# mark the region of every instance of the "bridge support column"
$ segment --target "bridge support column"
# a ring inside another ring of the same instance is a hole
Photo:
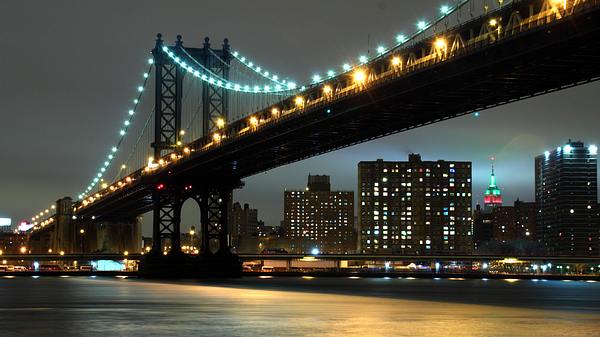
[[[236,185],[230,183],[217,186],[201,186],[189,191],[189,184],[185,195],[174,186],[161,186],[161,191],[155,191],[154,198],[153,248],[150,254],[145,255],[140,266],[140,275],[148,277],[169,278],[234,277],[241,276],[241,263],[236,255],[231,252],[228,228],[231,204],[231,196],[234,188],[241,186],[241,182],[237,181]],[[181,251],[180,242],[181,233],[180,228],[182,204],[188,198],[193,198],[199,203],[201,215],[201,255],[186,255]]]

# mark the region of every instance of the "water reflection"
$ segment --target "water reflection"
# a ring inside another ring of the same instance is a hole
[[[588,335],[600,329],[600,285],[586,282],[520,282],[509,284],[502,280],[465,280],[461,282],[446,280],[414,280],[382,279],[314,278],[309,281],[301,278],[246,278],[238,280],[172,283],[112,278],[63,278],[43,277],[38,279],[20,278],[0,280],[0,309],[3,315],[1,336],[176,336],[392,336],[426,335],[431,336],[493,336]]]

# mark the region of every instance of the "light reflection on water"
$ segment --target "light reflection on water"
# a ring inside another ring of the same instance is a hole
[[[249,278],[225,281],[167,283],[130,279],[106,278],[62,278],[42,277],[37,279],[22,278],[0,280],[1,336],[224,336],[508,336],[524,336],[591,335],[600,328],[600,285],[591,283],[550,281],[545,283],[525,281],[510,283],[500,280],[465,280],[458,282],[449,280],[316,278]]]

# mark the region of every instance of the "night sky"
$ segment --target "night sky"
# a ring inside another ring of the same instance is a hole
[[[180,33],[187,46],[200,46],[204,37],[208,35],[217,43],[227,36],[234,49],[238,49],[273,70],[304,83],[314,72],[322,72],[356,57],[381,41],[389,45],[395,34],[412,32],[417,19],[428,19],[437,14],[441,1],[351,0],[271,1],[32,1],[0,1],[0,156],[0,216],[12,217],[14,223],[46,208],[59,197],[68,196],[76,197],[99,167],[108,150],[118,137],[117,133],[156,34],[160,31],[169,43]],[[283,190],[305,188],[308,174],[330,174],[334,189],[356,190],[357,164],[360,160],[406,160],[408,153],[417,152],[426,160],[447,159],[473,162],[474,201],[481,201],[490,168],[489,156],[496,156],[497,179],[508,204],[518,197],[524,200],[533,200],[533,157],[570,139],[600,144],[600,116],[596,107],[600,85],[595,83],[485,111],[479,117],[467,116],[414,130],[307,160],[246,179],[246,188],[235,193],[235,200],[250,203],[269,226],[283,219]],[[193,218],[183,218],[184,225],[194,222]]]

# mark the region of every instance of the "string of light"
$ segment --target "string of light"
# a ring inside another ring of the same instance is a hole
[[[286,86],[289,81],[285,80],[280,80],[279,75],[273,74],[269,71],[258,65],[253,63],[252,61],[249,61],[247,57],[240,55],[239,51],[233,51],[232,56],[245,66],[261,76],[273,82],[281,85]]]
[[[440,6],[440,15],[428,22],[420,19],[416,24],[417,30],[408,36],[402,34],[398,34],[395,39],[395,45],[391,48],[387,48],[381,43],[376,49],[376,54],[372,56],[360,55],[357,60],[358,62],[354,64],[345,63],[341,67],[341,72],[337,73],[335,70],[331,69],[327,71],[325,76],[321,76],[321,74],[314,74],[311,78],[311,84],[318,84],[326,81],[338,75],[347,73],[354,70],[354,69],[381,57],[384,57],[393,52],[407,43],[413,40],[432,27],[465,5],[472,0],[463,0],[453,6],[445,5]]]
[[[83,199],[87,194],[91,192],[94,187],[102,181],[104,174],[113,162],[116,154],[123,142],[127,134],[127,132],[134,118],[148,81],[149,75],[152,69],[154,61],[151,57],[149,60],[148,58],[149,67],[147,72],[143,73],[143,83],[137,86],[137,97],[132,101],[133,105],[130,109],[127,110],[127,114],[122,127],[118,132],[120,137],[116,144],[112,146],[103,164],[93,178],[90,183],[84,191],[78,195],[78,199]]]
[[[292,82],[287,82],[287,85],[275,84],[273,87],[269,85],[244,84],[234,83],[215,74],[209,69],[205,67],[182,48],[181,49],[186,55],[198,68],[189,65],[167,46],[162,47],[163,52],[183,69],[194,76],[211,85],[234,91],[259,94],[289,93],[297,88],[296,84]]]

